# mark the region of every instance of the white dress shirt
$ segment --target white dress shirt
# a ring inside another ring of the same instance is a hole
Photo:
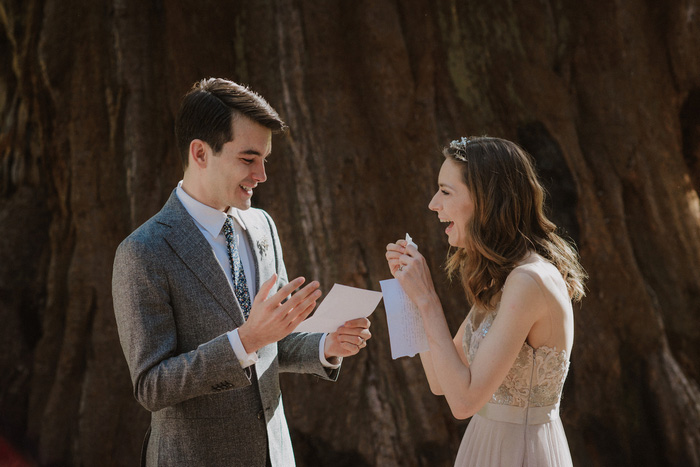
[[[182,187],[182,181],[180,181],[176,189],[176,195],[193,219],[198,228],[212,248],[214,254],[226,277],[235,297],[234,287],[226,239],[222,230],[228,214],[234,219],[234,241],[236,242],[243,267],[252,303],[257,291],[255,287],[255,280],[256,274],[254,257],[243,232],[246,228],[237,208],[230,207],[227,212],[223,212],[206,205],[192,198]],[[238,328],[226,333],[230,343],[242,367],[245,368],[257,362],[257,353],[247,353],[238,334]],[[319,358],[323,366],[331,368],[338,368],[340,364],[332,364],[327,361],[324,352],[324,345],[327,334],[323,334],[319,347]]]

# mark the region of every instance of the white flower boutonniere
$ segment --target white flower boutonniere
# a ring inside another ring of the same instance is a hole
[[[266,254],[269,247],[269,243],[268,243],[267,239],[257,240],[257,247],[261,256],[263,256]]]

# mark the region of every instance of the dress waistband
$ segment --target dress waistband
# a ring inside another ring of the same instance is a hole
[[[522,407],[487,403],[478,413],[481,417],[495,421],[519,424],[535,425],[547,423],[556,420],[559,416],[559,403],[552,405],[540,407]]]

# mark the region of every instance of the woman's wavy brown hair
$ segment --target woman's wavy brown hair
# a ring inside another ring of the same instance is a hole
[[[544,214],[545,192],[537,177],[531,157],[517,145],[507,140],[489,137],[471,137],[452,142],[443,152],[444,156],[457,162],[462,169],[463,180],[472,195],[474,206],[474,213],[467,226],[467,247],[457,249],[448,259],[446,269],[452,279],[458,272],[469,302],[489,310],[495,306],[492,299],[502,288],[508,275],[529,251],[534,251],[555,265],[565,280],[570,297],[577,301],[583,297],[586,274],[579,262],[578,252],[567,242],[556,233],[556,227]]]

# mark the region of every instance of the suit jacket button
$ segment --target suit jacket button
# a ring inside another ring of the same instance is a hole
[[[262,420],[264,416],[264,412],[262,410],[257,414],[257,418],[260,420]]]

